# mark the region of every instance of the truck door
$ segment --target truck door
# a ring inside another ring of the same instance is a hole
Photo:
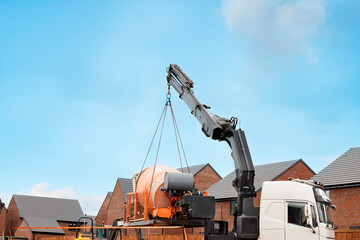
[[[322,203],[317,202],[317,206],[319,217],[319,225],[320,239],[335,239],[334,228],[333,230],[331,217],[328,209],[328,211],[325,209],[329,208],[329,206],[327,207]]]
[[[304,202],[288,201],[286,203],[286,208],[285,212],[287,217],[285,224],[285,240],[319,240],[319,228],[316,219],[315,210],[314,206],[311,206],[311,211],[315,211],[312,214],[312,221],[315,233],[313,231],[310,225],[307,224],[306,207],[308,203]]]

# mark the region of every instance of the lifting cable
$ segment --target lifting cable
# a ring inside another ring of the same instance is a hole
[[[189,173],[190,173],[190,169],[188,165],[188,162],[186,157],[185,152],[176,120],[174,112],[172,106],[171,101],[170,84],[168,84],[168,91],[166,97],[166,101],[156,128],[146,155],[140,172],[138,176],[138,180],[140,175],[143,172],[145,164],[148,158],[151,149],[160,126],[161,124],[161,127],[159,139],[157,149],[154,166],[153,168],[151,180],[149,192],[147,201],[149,201],[149,198],[151,194],[153,180],[157,163],[160,147],[162,139],[163,131],[166,117],[168,108],[169,107],[171,111],[172,120],[175,136],[178,153],[181,168],[181,172],[185,172],[182,164],[181,153],[179,145],[180,142],[180,144],[183,156],[184,156],[185,162],[188,172]]]

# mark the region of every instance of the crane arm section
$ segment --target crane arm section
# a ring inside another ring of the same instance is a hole
[[[242,214],[245,209],[241,209],[243,204],[239,203],[239,198],[252,198],[256,196],[254,184],[254,179],[255,173],[253,164],[244,131],[236,128],[237,119],[233,117],[230,119],[222,118],[209,112],[209,107],[201,103],[195,96],[193,90],[193,82],[180,68],[180,67],[174,64],[170,64],[168,70],[167,82],[178,92],[179,96],[187,105],[190,109],[192,114],[196,117],[202,126],[202,130],[206,136],[219,141],[226,141],[229,145],[232,151],[232,159],[233,157],[236,173],[236,177],[233,183],[233,185],[238,194],[238,214]]]

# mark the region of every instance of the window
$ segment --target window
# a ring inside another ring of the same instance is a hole
[[[69,223],[69,227],[77,227],[77,223]],[[75,231],[78,229],[72,228],[70,228],[69,231]]]
[[[302,226],[308,226],[307,223],[307,218],[305,215],[305,208],[307,204],[308,203],[292,202],[288,202],[288,223],[294,224]]]
[[[327,206],[324,206],[326,210],[327,223],[332,225],[333,227],[333,223],[331,215],[331,207],[329,205],[325,205]]]
[[[319,222],[327,223],[326,222],[325,213],[324,209],[324,205],[321,203],[317,202],[317,206],[319,214]]]
[[[236,201],[230,201],[230,215],[233,215],[235,213],[236,209]]]
[[[316,214],[315,207],[311,205],[312,219],[313,226],[314,228],[318,226],[316,218]]]

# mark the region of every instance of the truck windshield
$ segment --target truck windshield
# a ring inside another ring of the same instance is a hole
[[[314,188],[315,197],[319,214],[319,221],[325,223],[333,225],[332,219],[331,216],[331,211],[330,211],[332,204],[330,199],[326,195],[324,190],[319,188]]]

